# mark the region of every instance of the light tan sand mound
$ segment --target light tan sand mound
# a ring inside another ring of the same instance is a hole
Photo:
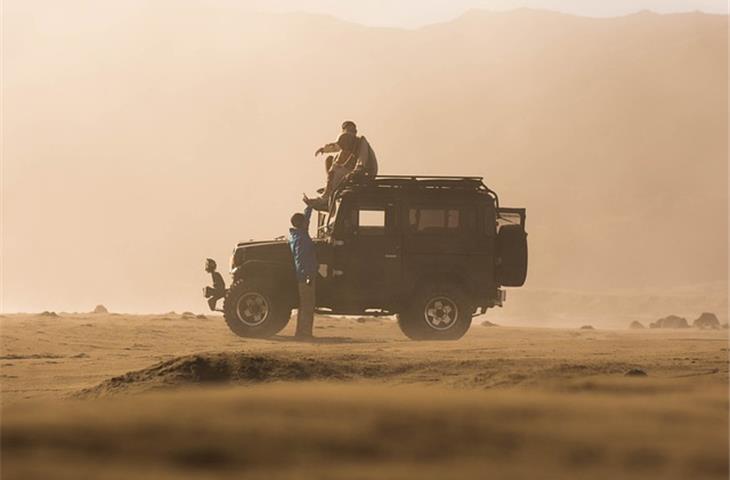
[[[476,358],[467,361],[461,358],[446,358],[428,360],[403,357],[388,357],[376,354],[353,354],[342,352],[313,356],[283,351],[262,353],[223,352],[188,355],[161,362],[146,368],[111,378],[93,387],[78,391],[73,396],[79,398],[94,398],[195,385],[223,384],[227,383],[249,385],[268,382],[293,381],[343,381],[366,380],[399,384],[413,384],[422,383],[464,388],[485,388],[530,385],[555,386],[562,382],[596,376],[611,377],[620,376],[634,365],[623,362],[607,361],[582,363]]]
[[[101,397],[119,393],[136,393],[147,390],[195,384],[223,383],[227,382],[254,383],[270,381],[289,381],[343,379],[349,378],[356,374],[362,375],[362,371],[356,372],[352,365],[345,362],[332,362],[273,354],[225,353],[210,353],[185,356],[162,362],[147,368],[111,378],[94,387],[80,391],[79,397]]]

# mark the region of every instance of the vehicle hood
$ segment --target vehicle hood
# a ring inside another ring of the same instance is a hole
[[[259,261],[265,261],[279,263],[293,264],[293,260],[290,248],[287,240],[269,240],[267,241],[258,241],[242,242],[238,243],[234,251],[231,261],[231,269],[232,271],[246,262],[254,260]],[[318,239],[312,239],[319,249],[321,244],[326,243]]]
[[[237,245],[234,251],[231,265],[232,269],[242,264],[246,261],[254,260],[280,262],[292,262],[289,244],[286,240],[271,240],[267,241],[241,242]]]

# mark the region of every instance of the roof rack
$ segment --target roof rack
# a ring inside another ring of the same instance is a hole
[[[342,191],[352,188],[416,188],[439,189],[452,189],[473,190],[485,192],[494,197],[497,206],[499,206],[499,200],[497,194],[486,186],[481,176],[447,176],[425,175],[379,175],[363,183],[345,184],[339,189]]]
[[[374,180],[399,179],[409,179],[414,181],[423,180],[433,180],[437,179],[450,180],[462,180],[483,181],[483,177],[479,176],[451,176],[429,175],[377,175]]]

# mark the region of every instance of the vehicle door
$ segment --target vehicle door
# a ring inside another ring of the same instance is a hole
[[[333,235],[334,259],[331,271],[331,280],[333,291],[347,307],[356,310],[387,308],[399,292],[402,272],[401,263],[401,234],[398,227],[398,208],[395,198],[379,196],[358,196],[354,198],[344,199],[340,207],[340,219]]]

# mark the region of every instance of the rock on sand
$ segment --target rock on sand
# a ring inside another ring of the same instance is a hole
[[[720,323],[716,315],[712,313],[704,312],[698,318],[693,321],[693,327],[703,329],[720,329],[721,327]]]
[[[689,328],[689,324],[685,318],[674,315],[670,315],[670,316],[662,318],[650,324],[650,328]]]
[[[109,313],[107,308],[103,305],[100,304],[96,306],[92,312],[92,313],[97,314],[104,314]]]
[[[637,321],[632,321],[630,325],[629,326],[630,329],[645,329],[645,327],[641,322]]]

